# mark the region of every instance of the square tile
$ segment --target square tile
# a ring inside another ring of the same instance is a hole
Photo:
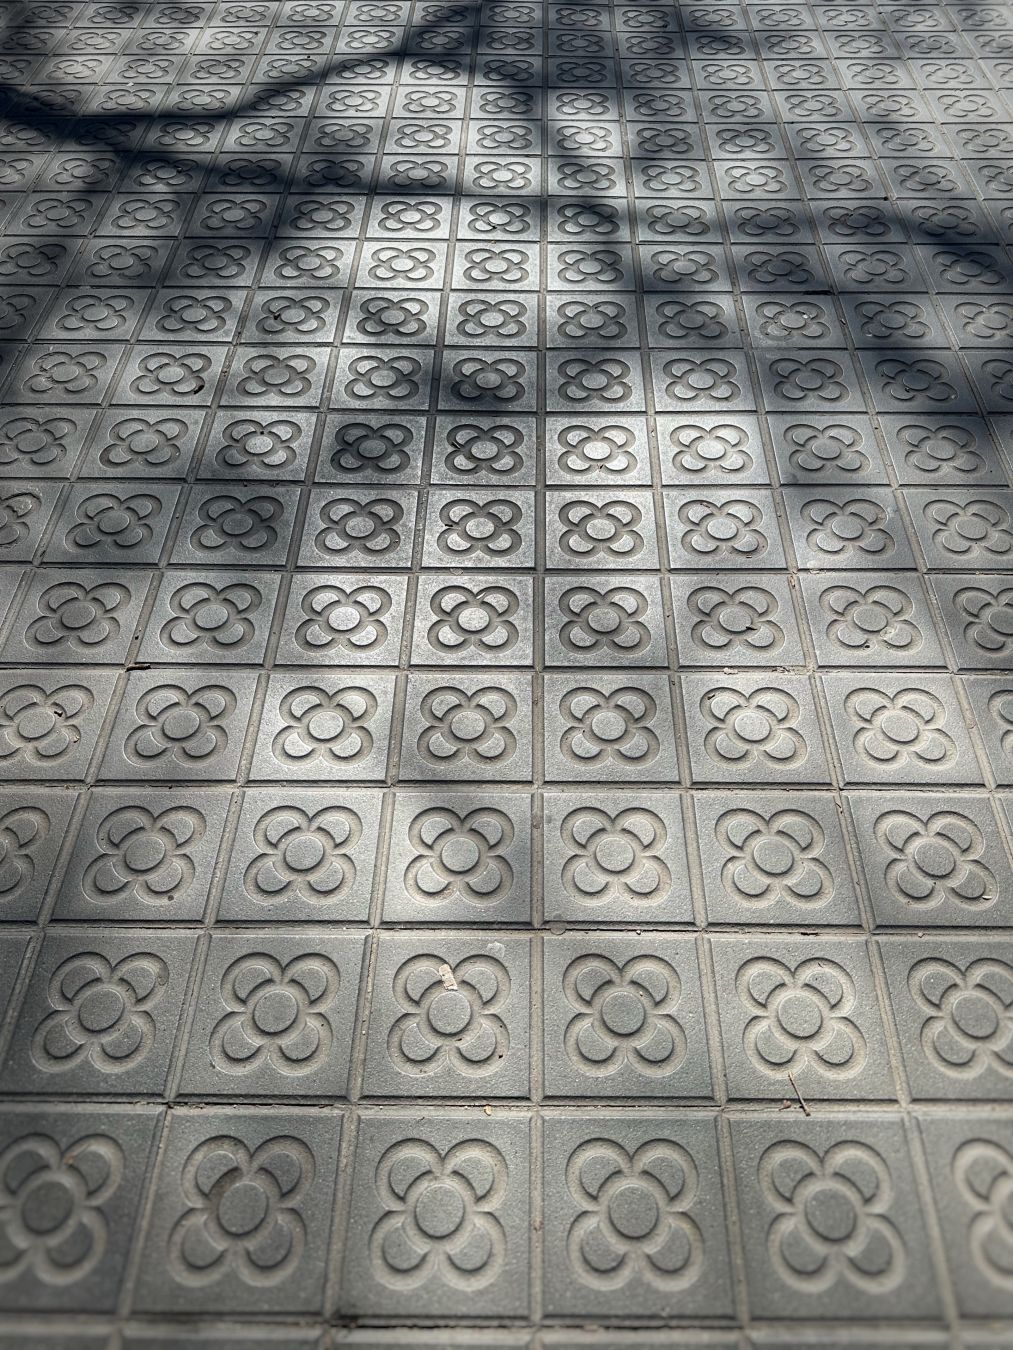
[[[895,1099],[886,1038],[865,940],[852,938],[794,939],[778,936],[753,935],[748,939],[717,938],[711,941],[729,1097],[736,1099],[791,1099],[797,1091],[806,1099]]]
[[[647,485],[651,480],[647,419],[639,417],[606,417],[593,415],[585,417],[564,417],[550,416],[546,418],[546,471],[549,484],[583,483],[587,486],[610,486],[614,484]]]
[[[27,669],[7,669],[0,701],[0,762],[12,780],[84,779],[94,754],[103,723],[111,704],[117,676],[112,672],[81,669],[45,670]]]
[[[726,349],[703,355],[656,351],[651,354],[655,404],[659,411],[685,413],[739,411],[756,408],[756,398],[744,354],[740,351]]]
[[[281,578],[250,572],[214,572],[209,580],[207,572],[174,570],[163,575],[139,652],[139,660],[162,663],[181,662],[198,665],[238,663],[259,664],[263,661]]]
[[[1009,570],[1013,552],[1013,490],[991,488],[979,491],[954,489],[906,489],[903,495],[909,506],[916,533],[930,567],[954,570]]]
[[[151,572],[128,569],[118,574],[97,570],[43,570],[32,577],[2,650],[5,662],[117,664],[125,660],[151,580]]]
[[[792,599],[792,588],[786,578],[763,574],[726,573],[694,574],[679,572],[670,578],[674,619],[680,666],[802,666],[805,660]]]
[[[191,487],[170,560],[175,565],[227,565],[277,566],[285,564],[296,519],[300,490],[290,486],[247,486],[228,484],[204,484]]]
[[[1013,881],[1013,875],[990,804],[985,798],[955,794],[909,794],[849,793],[848,806],[855,825],[872,908],[879,925],[918,926],[980,927],[996,921],[997,912]]]
[[[547,1310],[552,1314],[675,1317],[730,1314],[733,1302],[715,1120],[698,1115],[676,1121],[671,1114],[643,1117],[603,1116],[593,1122],[567,1115],[546,1121],[546,1213],[545,1274]],[[647,1234],[649,1254],[632,1247],[625,1230],[634,1222],[638,1234],[653,1219]],[[622,1218],[628,1204],[636,1220]]]
[[[862,414],[849,413],[836,417],[823,413],[804,415],[772,413],[767,418],[781,482],[786,486],[811,487],[827,484],[885,484],[888,480],[882,454],[877,444],[871,420]]]
[[[1008,942],[948,939],[883,939],[877,944],[886,970],[886,984],[899,1033],[899,1043],[911,1092],[916,1099],[961,1102],[968,1100],[1001,1100],[1006,1096],[1013,1066],[1010,1061],[1010,1004],[1013,993],[1013,946]]]
[[[643,790],[634,798],[624,792],[592,793],[546,792],[543,797],[544,827],[543,889],[546,921],[570,921],[580,924],[608,922],[639,926],[691,922],[693,917],[682,813],[678,796]]]
[[[531,858],[531,798],[527,795],[468,791],[460,794],[448,789],[442,792],[398,792],[395,799],[383,909],[384,922],[469,924],[526,923],[530,921],[532,881]]]
[[[320,1313],[342,1119],[337,1111],[232,1109],[175,1110],[154,1184],[155,1202],[147,1224],[134,1307],[145,1312],[204,1311],[254,1313]],[[243,1260],[224,1260],[210,1235],[214,1216],[230,1200],[244,1211],[251,1200],[268,1211],[253,1230],[262,1241],[273,1233],[271,1245],[263,1249],[244,1233]]]
[[[690,762],[694,781],[735,784],[745,781],[772,786],[829,783],[830,771],[823,745],[812,688],[806,676],[737,673],[733,676],[685,675],[681,680],[688,728]]]
[[[992,1216],[996,1188],[1002,1188],[1013,1162],[1013,1133],[1004,1119],[957,1116],[949,1118],[919,1119],[919,1129],[925,1142],[934,1201],[939,1217],[947,1263],[960,1312],[973,1316],[1009,1317],[1012,1304],[1002,1246],[996,1246]]]
[[[425,449],[426,422],[423,417],[408,414],[389,416],[375,413],[360,416],[338,414],[327,417],[315,471],[315,481],[356,485],[360,483],[417,483],[421,481]]]
[[[114,564],[132,566],[157,563],[172,524],[181,489],[177,486],[122,480],[114,486],[80,483],[71,486],[45,552],[46,561],[89,565]]]
[[[966,416],[942,417],[914,413],[906,417],[894,415],[881,418],[881,424],[888,451],[899,481],[904,485],[949,487],[967,484],[1007,484],[1005,467],[993,444],[988,425],[983,419]],[[993,420],[1002,440],[1003,419],[999,418]]]
[[[550,781],[590,780],[594,782],[678,782],[678,764],[670,687],[666,675],[638,672],[635,677],[603,676],[589,671],[586,679],[575,680],[572,675],[554,674],[544,676],[545,732],[545,777]]]
[[[840,673],[822,674],[821,681],[829,709],[829,720],[843,768],[843,782],[850,784],[887,785],[981,783],[981,776],[952,683],[945,675],[896,675],[870,672],[866,677]]]
[[[408,680],[399,771],[400,781],[454,781],[505,780],[530,781],[532,770],[532,677],[506,672],[485,675],[427,676],[411,674]]]
[[[870,567],[914,569],[915,563],[892,492],[885,488],[849,488],[829,487],[814,491],[808,488],[793,487],[783,490],[793,543],[800,567],[807,569]]]
[[[343,488],[312,489],[299,548],[298,566],[367,566],[406,567],[411,563],[418,492],[393,490],[351,490]]]
[[[0,412],[0,468],[13,476],[28,474],[32,479],[47,478],[62,479],[73,470],[95,416],[94,410],[82,409],[56,412],[44,407],[13,407]]]
[[[197,941],[196,933],[119,929],[111,933],[63,928],[46,934],[21,1006],[3,1072],[8,1090],[31,1094],[163,1093],[168,1079]]]
[[[713,1094],[706,1041],[697,949],[693,938],[639,938],[600,934],[589,936],[546,937],[544,945],[544,1054],[545,1092],[552,1097],[712,1098]]]
[[[180,1084],[182,1096],[231,1098],[237,1093],[258,1097],[314,1095],[346,1097],[365,937],[302,928],[296,933],[273,930],[268,954],[262,935],[214,933],[201,979]]]
[[[997,782],[1002,785],[1013,785],[1013,680],[1008,676],[966,676],[960,682],[971,707],[974,727],[984,746],[987,762]]]
[[[547,492],[545,498],[545,542],[547,567],[564,569],[582,565],[597,567],[614,565],[655,570],[659,567],[656,523],[653,499],[650,493],[627,488],[618,494],[593,489],[578,495],[571,492]]]
[[[256,674],[220,668],[206,671],[182,668],[153,671],[135,670],[130,673],[99,773],[104,780],[174,779],[206,781],[232,780],[238,771],[256,686]]]
[[[698,495],[691,491],[668,491],[664,493],[670,564],[673,570],[696,569],[708,565],[719,568],[760,566],[784,568],[785,561],[771,492],[747,488],[735,489],[706,487]]]
[[[338,804],[333,790],[291,788],[283,794],[275,787],[246,790],[223,886],[218,918],[231,922],[286,922],[364,921],[369,913],[382,801],[380,792],[344,791]]]
[[[3,840],[0,877],[0,920],[7,922],[35,921],[56,873],[58,859],[76,801],[77,793],[54,789],[17,787],[0,790],[0,836]],[[13,993],[13,979],[7,989]]]
[[[205,406],[212,405],[227,354],[226,347],[203,344],[192,338],[189,344],[174,346],[165,343],[161,346],[139,346],[132,349],[114,392],[114,402],[121,404],[147,403],[156,406],[175,406],[181,401]]]
[[[816,652],[820,666],[864,667],[869,666],[910,667],[945,666],[945,659],[925,593],[924,581],[915,573],[885,572],[838,574],[805,573],[798,578]]]
[[[656,420],[663,483],[667,486],[691,487],[698,484],[718,487],[769,482],[758,420],[753,414],[659,415]]]
[[[54,513],[61,495],[62,485],[56,482],[34,481],[13,481],[8,478],[0,488],[0,562],[28,562],[33,559]]]
[[[452,566],[487,568],[494,566],[531,568],[534,563],[535,537],[534,498],[532,493],[506,488],[500,491],[478,489],[464,493],[443,489],[429,492],[422,566],[433,568]]]
[[[526,1097],[528,1092],[529,1022],[531,1018],[529,938],[508,936],[496,941],[426,933],[405,936],[381,935],[371,997],[364,1091],[368,1096],[421,1098],[451,1096],[466,1098]]]
[[[0,1138],[7,1167],[36,1178],[36,1187],[49,1183],[51,1195],[84,1194],[71,1234],[77,1241],[72,1258],[64,1260],[55,1280],[45,1264],[27,1263],[7,1295],[9,1311],[112,1313],[117,1305],[140,1211],[145,1179],[162,1113],[154,1107],[104,1105],[100,1107],[77,1102],[71,1106],[49,1105],[44,1108],[7,1106],[0,1110]],[[11,1346],[25,1343],[22,1329],[12,1334]],[[99,1350],[99,1342],[80,1341],[81,1350]],[[38,1350],[53,1340],[51,1331],[38,1339]],[[67,1344],[65,1328],[57,1333]],[[92,1236],[98,1231],[104,1236],[101,1242]]]
[[[184,479],[188,476],[206,414],[204,410],[139,408],[133,411],[122,409],[98,415],[82,471],[89,477],[123,479],[126,474],[139,481],[142,477]]]
[[[366,1115],[361,1122],[353,1176],[349,1231],[363,1237],[347,1246],[340,1305],[356,1315],[423,1314],[444,1319],[466,1315],[475,1289],[482,1291],[482,1305],[489,1316],[524,1318],[528,1311],[530,1120],[525,1116],[487,1120],[440,1109],[423,1118],[398,1114]],[[433,1241],[467,1198],[472,1200],[461,1241],[469,1241],[468,1288],[461,1288],[453,1263],[425,1259],[434,1250]],[[419,1203],[437,1233],[423,1227],[422,1249],[407,1240],[406,1229]]]
[[[229,790],[179,793],[136,788],[127,790],[91,790],[58,893],[53,915],[55,920],[122,922],[195,922],[203,917],[223,836],[231,795]]]
[[[749,1307],[757,1317],[890,1319],[938,1317],[938,1299],[922,1209],[902,1121],[899,1116],[850,1117],[823,1115],[811,1119],[735,1120],[732,1129],[736,1182],[743,1227]],[[823,1216],[839,1205],[859,1229],[861,1245],[829,1266]]]
[[[258,730],[250,772],[251,780],[294,782],[384,780],[386,773],[394,699],[394,677],[391,673],[321,670],[271,676]]]
[[[808,926],[858,925],[861,917],[841,820],[835,802],[829,794],[808,792],[696,792],[694,802],[709,923]]]
[[[1013,612],[1013,588],[997,575],[968,574],[932,577],[932,589],[937,599],[957,662],[960,671],[995,668],[1009,670],[1013,654],[1013,637],[1009,631]]]
[[[630,667],[666,666],[668,659],[658,578],[634,574],[610,573],[600,579],[592,574],[585,582],[571,576],[548,576],[545,582],[545,659],[547,665],[580,666],[620,665]]]
[[[528,666],[532,659],[532,578],[517,577],[504,580],[493,574],[470,574],[466,576],[422,576],[418,586],[412,645],[412,662],[417,665],[483,665],[491,663],[513,666]]]

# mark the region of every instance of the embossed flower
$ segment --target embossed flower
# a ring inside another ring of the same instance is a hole
[[[856,555],[880,560],[896,551],[896,542],[886,526],[887,512],[879,503],[868,499],[857,498],[848,500],[812,500],[805,502],[802,508],[803,519],[809,527],[806,532],[806,544],[815,551],[835,559]]]
[[[741,387],[736,378],[738,372],[734,362],[719,357],[678,357],[664,363],[665,395],[680,405],[690,405],[701,400],[725,402],[737,399],[741,393]]]
[[[385,618],[390,611],[392,602],[389,594],[380,587],[367,585],[347,587],[325,585],[311,588],[302,598],[301,607],[304,618],[296,628],[295,641],[305,651],[322,654],[339,648],[351,653],[367,650],[386,641],[388,628]]]
[[[912,617],[913,605],[909,595],[899,588],[883,584],[862,589],[856,586],[844,585],[830,587],[820,595],[820,606],[828,617],[826,631],[828,637],[845,651],[872,651],[880,648],[885,654],[914,653],[923,646],[923,637]]]
[[[633,392],[631,366],[626,360],[610,357],[595,358],[587,357],[573,357],[561,362],[559,366],[559,396],[571,402],[579,404],[588,400],[604,401],[609,404],[620,404],[631,400]]]
[[[131,391],[143,397],[171,394],[180,397],[199,395],[207,385],[206,377],[212,366],[211,358],[201,353],[193,352],[184,352],[179,354],[155,353],[143,356],[138,364],[139,375],[131,382]]]
[[[250,616],[260,610],[261,593],[254,587],[243,582],[219,586],[203,582],[193,582],[179,587],[169,598],[170,617],[160,629],[159,638],[171,649],[186,651],[200,647],[227,652],[239,650],[253,638],[254,628]]]
[[[351,360],[348,368],[351,379],[346,383],[344,393],[351,398],[361,400],[377,398],[402,399],[413,397],[419,393],[419,379],[422,369],[421,363],[415,358],[405,355],[386,357],[378,355],[362,355]]]
[[[170,1232],[167,1251],[168,1265],[175,1282],[194,1288],[210,1284],[230,1273],[251,1288],[271,1287],[290,1277],[300,1263],[306,1243],[306,1224],[299,1209],[313,1185],[315,1170],[313,1155],[306,1145],[292,1136],[269,1138],[253,1151],[235,1136],[220,1136],[207,1139],[188,1156],[181,1175],[181,1191],[187,1207]]]
[[[993,1070],[1006,1077],[1013,1075],[1013,968],[997,958],[985,957],[969,962],[965,967],[941,958],[926,958],[915,963],[908,973],[908,987],[917,1006],[925,1015],[920,1034],[921,1046],[931,1064],[946,1075],[968,1079]]]
[[[419,753],[432,764],[454,764],[501,765],[515,754],[517,743],[511,724],[518,713],[516,700],[508,690],[493,685],[470,692],[450,684],[429,690],[422,698],[420,711],[424,726],[417,740]]]
[[[397,1291],[410,1290],[437,1281],[468,1292],[482,1289],[501,1275],[507,1256],[507,1238],[496,1212],[505,1200],[508,1174],[506,1160],[493,1145],[483,1140],[467,1140],[452,1146],[444,1154],[426,1141],[408,1139],[392,1145],[380,1159],[376,1174],[376,1190],[385,1212],[372,1229],[368,1242],[371,1265],[382,1274],[384,1283]]]
[[[561,470],[576,474],[589,474],[601,471],[617,474],[626,474],[636,470],[638,459],[635,449],[636,437],[629,428],[618,426],[593,427],[575,423],[558,432],[559,453],[557,462]]]
[[[564,720],[564,730],[559,743],[562,752],[583,764],[603,763],[611,759],[621,765],[645,767],[657,757],[660,748],[658,737],[650,725],[658,711],[655,700],[643,690],[631,687],[622,687],[609,693],[587,687],[578,687],[567,692],[560,701],[560,712]]]
[[[958,558],[970,558],[980,552],[996,558],[1013,558],[1013,524],[1008,510],[998,501],[985,498],[963,502],[943,498],[926,503],[924,514],[932,529],[933,542],[948,553]]]
[[[36,871],[36,863],[33,853],[49,835],[51,823],[48,814],[39,807],[16,806],[0,815],[0,902],[13,898],[17,892],[31,883]]]
[[[77,1136],[66,1149],[48,1134],[37,1132],[16,1137],[0,1155],[0,1284],[33,1278],[50,1288],[63,1288],[83,1280],[97,1268],[108,1248],[109,1226],[103,1207],[118,1190],[124,1174],[124,1157],[119,1145],[106,1134]]]
[[[695,588],[687,598],[687,608],[693,619],[692,640],[706,649],[721,653],[740,648],[750,652],[772,653],[783,644],[785,637],[783,627],[775,620],[780,610],[774,594],[756,585],[727,589],[717,584]]]
[[[465,474],[491,473],[503,475],[514,473],[522,466],[523,460],[517,448],[523,445],[524,437],[519,428],[506,424],[495,424],[485,427],[472,423],[458,423],[450,429],[447,436],[448,450],[445,460],[446,467],[456,473]]]
[[[689,1213],[699,1193],[699,1172],[688,1151],[669,1139],[651,1140],[630,1153],[619,1144],[603,1138],[588,1140],[571,1154],[565,1169],[568,1190],[579,1211],[567,1233],[566,1252],[580,1280],[596,1289],[619,1289],[635,1279],[668,1293],[684,1290],[697,1280],[704,1266],[704,1246],[701,1231]]]
[[[401,1073],[423,1077],[447,1069],[470,1078],[485,1077],[496,1072],[510,1049],[509,1031],[500,1014],[510,1000],[511,980],[505,965],[489,956],[471,955],[451,965],[436,954],[411,957],[399,967],[392,981],[392,995],[401,1012],[388,1032],[387,1049],[390,1060]]]
[[[645,548],[645,540],[640,528],[643,517],[640,508],[630,502],[620,499],[602,502],[595,502],[579,499],[565,503],[559,510],[558,517],[562,530],[559,541],[561,550],[577,559],[627,560],[639,556]]]
[[[792,905],[819,906],[831,898],[834,892],[833,876],[820,856],[825,844],[825,832],[817,820],[804,812],[790,808],[774,812],[768,817],[746,807],[725,811],[715,823],[715,838],[726,854],[721,869],[721,879],[726,891],[738,901],[751,906],[766,907],[785,901]]]
[[[955,402],[958,397],[957,388],[946,378],[947,369],[941,362],[925,357],[906,360],[899,358],[885,359],[876,363],[876,374],[881,381],[884,392],[901,403],[910,403],[915,400],[926,400],[933,404],[945,404]]]
[[[501,809],[481,807],[460,814],[449,807],[432,807],[418,814],[409,825],[408,842],[415,852],[404,873],[404,883],[410,895],[423,904],[446,904],[456,899],[481,906],[503,899],[514,885],[514,870],[506,855],[514,837],[514,825]]]
[[[0,762],[13,763],[18,755],[31,764],[54,764],[80,743],[82,732],[78,721],[94,704],[94,695],[84,686],[69,684],[50,690],[34,684],[15,684],[0,695]]]
[[[208,685],[191,692],[178,685],[166,684],[147,690],[136,704],[137,724],[126,737],[125,752],[137,764],[174,760],[183,767],[198,764],[224,752],[230,740],[224,722],[237,708],[236,694],[223,686]]]
[[[731,687],[716,687],[705,694],[700,702],[700,710],[709,728],[704,735],[704,747],[713,761],[720,766],[734,765],[741,769],[756,767],[784,768],[804,762],[808,754],[805,739],[796,727],[802,710],[793,696],[777,688],[759,688],[747,693]]]
[[[677,517],[684,530],[680,538],[680,545],[689,552],[707,559],[725,554],[740,557],[760,556],[766,550],[768,541],[759,527],[762,522],[762,511],[754,503],[740,499],[717,500],[697,499],[684,502],[678,508]]]
[[[866,1039],[852,1017],[857,997],[854,980],[842,966],[826,957],[814,957],[791,967],[771,957],[757,957],[745,962],[736,974],[736,991],[745,1011],[751,1015],[743,1030],[743,1047],[751,1063],[769,1075],[784,1076],[808,1072],[834,1080],[847,1079],[862,1071],[869,1055]]]
[[[298,807],[280,806],[267,811],[254,826],[253,839],[259,850],[247,867],[243,879],[246,892],[259,904],[289,902],[316,905],[332,904],[346,896],[354,884],[357,871],[351,852],[362,835],[362,822],[350,808],[335,806],[326,807],[312,815]]]
[[[473,589],[462,584],[443,587],[436,591],[429,604],[435,619],[428,631],[428,640],[438,651],[463,653],[471,649],[491,653],[509,651],[518,641],[519,631],[514,619],[520,609],[516,593],[503,586],[485,585]]]
[[[963,632],[965,639],[989,656],[1004,655],[1013,651],[1013,587],[993,592],[980,587],[963,587],[952,596],[955,606],[965,620]]]
[[[898,439],[907,447],[903,456],[907,465],[923,474],[944,474],[948,471],[970,475],[980,472],[984,466],[984,458],[976,448],[977,440],[972,431],[958,424],[941,424],[932,426],[915,423],[906,425],[898,430]]]
[[[130,591],[114,581],[90,586],[68,580],[49,587],[38,598],[39,617],[29,624],[26,634],[27,641],[40,649],[42,654],[56,654],[63,648],[86,654],[89,650],[116,638],[120,630],[120,622],[115,613],[130,601]]]
[[[169,968],[160,956],[144,953],[128,956],[114,964],[98,953],[83,952],[67,959],[52,973],[47,994],[53,1010],[36,1027],[31,1040],[31,1056],[37,1066],[45,1072],[58,1072],[86,1062],[104,1073],[113,1074],[131,1069],[147,1056],[156,1041],[156,1022],[150,1011],[161,1001],[169,981]]]
[[[472,402],[494,401],[504,403],[511,403],[523,398],[525,392],[524,379],[526,372],[524,362],[514,357],[482,357],[472,356],[455,361],[452,368],[451,392],[455,398]]]
[[[258,953],[237,958],[222,975],[220,989],[222,1002],[228,1010],[211,1031],[208,1048],[213,1065],[223,1073],[240,1074],[268,1065],[286,1076],[308,1074],[321,1067],[333,1045],[334,1033],[326,1013],[337,995],[340,982],[339,970],[329,958],[319,954],[301,955],[284,965],[270,954]]]
[[[201,839],[206,829],[205,819],[194,807],[176,806],[157,814],[141,806],[130,806],[115,809],[101,821],[95,836],[98,852],[88,864],[83,874],[82,889],[92,903],[103,904],[135,899],[144,905],[161,906],[172,902],[188,889],[195,879],[195,866],[189,852]]]
[[[267,496],[253,496],[239,497],[225,492],[203,501],[198,510],[198,524],[191,534],[191,543],[194,548],[212,551],[223,549],[237,549],[242,552],[269,548],[277,541],[278,533],[275,523],[282,515],[282,506],[277,499]]]
[[[893,810],[881,815],[875,824],[875,837],[888,858],[885,876],[888,887],[904,904],[931,909],[948,903],[972,910],[993,905],[997,893],[995,876],[981,858],[985,845],[981,830],[971,818],[954,811],[939,811],[923,817],[909,811]]]
[[[579,654],[602,652],[625,656],[635,655],[647,648],[651,640],[651,634],[643,619],[648,610],[648,602],[643,594],[628,586],[618,586],[599,590],[587,585],[570,588],[559,597],[559,608],[564,620],[560,630],[560,641],[572,652]]]
[[[564,819],[558,831],[569,852],[562,870],[562,882],[571,896],[580,904],[656,904],[667,898],[671,884],[671,872],[662,854],[669,836],[665,823],[653,812],[636,806],[616,812],[615,817],[597,807],[580,807]]]
[[[350,685],[334,691],[307,685],[290,690],[280,701],[279,714],[282,724],[272,741],[272,752],[280,762],[298,764],[349,764],[367,757],[373,749],[374,737],[367,724],[375,717],[378,706],[376,696],[366,689]]]
[[[23,386],[28,393],[43,397],[54,394],[79,397],[97,389],[99,374],[106,367],[109,358],[104,352],[83,350],[79,351],[45,351],[34,359],[31,373],[25,381]]]
[[[824,1292],[842,1281],[863,1292],[881,1294],[899,1286],[907,1270],[907,1253],[897,1228],[887,1216],[894,1200],[893,1183],[886,1163],[874,1149],[863,1143],[844,1141],[834,1144],[823,1154],[805,1144],[793,1140],[774,1144],[760,1159],[759,1176],[762,1193],[776,1214],[767,1231],[767,1252],[777,1275],[791,1288],[810,1293]]]
[[[953,739],[944,729],[946,717],[944,706],[935,695],[917,688],[907,688],[891,694],[873,687],[852,689],[845,697],[844,708],[854,727],[853,743],[859,754],[876,766],[900,768],[910,764],[914,767],[939,768],[951,762],[957,752]]]
[[[683,991],[679,975],[669,963],[655,956],[637,956],[621,966],[604,955],[586,954],[571,962],[563,973],[562,992],[574,1014],[567,1023],[563,1038],[564,1049],[572,1064],[588,1077],[604,1078],[627,1067],[644,1076],[664,1076],[675,1072],[686,1059],[687,1036],[674,1015]]]
[[[704,474],[717,470],[730,475],[742,472],[752,467],[754,460],[748,449],[749,435],[743,428],[733,423],[719,424],[705,427],[690,423],[683,423],[671,430],[668,440],[672,447],[672,467],[688,474]]]

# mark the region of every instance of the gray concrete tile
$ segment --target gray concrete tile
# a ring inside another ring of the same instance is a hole
[[[259,933],[213,935],[197,996],[197,1014],[191,1026],[180,1081],[180,1094],[212,1099],[233,1097],[238,1086],[243,1095],[262,1097],[311,1095],[346,1096],[364,937],[350,935],[340,936],[303,927],[297,933],[273,932],[268,953]]]
[[[484,665],[491,661],[509,666],[527,666],[532,658],[532,584],[530,578],[519,577],[502,580],[495,574],[470,574],[460,577],[427,575],[419,580],[412,644],[412,660],[421,665]]]
[[[423,1308],[430,1317],[454,1318],[467,1311],[472,1294],[479,1291],[487,1316],[524,1317],[529,1301],[529,1121],[524,1115],[490,1120],[463,1117],[448,1111],[434,1111],[427,1119],[391,1113],[363,1118],[353,1180],[348,1230],[362,1237],[349,1246],[343,1272],[342,1306],[357,1313],[402,1313]]]
[[[785,579],[770,574],[718,573],[705,574],[676,573],[671,579],[673,610],[680,666],[766,666],[776,663],[782,666],[804,665],[803,650],[791,596],[791,588]]]
[[[390,673],[320,670],[271,675],[257,734],[250,771],[251,780],[288,782],[382,780],[386,774],[394,699],[394,677]]]
[[[879,793],[850,793],[847,800],[855,826],[873,911],[879,925],[980,927],[996,920],[1013,874],[989,803],[983,798],[962,795],[892,794],[888,802]]]
[[[199,665],[238,663],[258,664],[263,661],[279,585],[279,577],[242,571],[216,572],[207,580],[207,572],[174,570],[163,575],[138,653],[140,660],[160,663],[181,662]]]
[[[708,918],[712,924],[854,925],[860,921],[860,911],[847,853],[842,819],[830,794],[806,793],[804,800],[792,792],[723,792],[695,794],[694,800]]]
[[[2,650],[5,661],[70,664],[81,661],[102,664],[118,664],[125,661],[152,575],[145,571],[127,571],[125,581],[116,579],[116,574],[101,570],[45,570],[32,578]]]
[[[696,484],[719,487],[768,483],[768,476],[757,417],[747,414],[695,414],[690,421],[683,416],[660,415],[656,420],[661,456],[662,480],[666,485],[687,487]]]
[[[892,1099],[896,1096],[872,970],[862,938],[789,939],[779,934],[775,937],[715,938],[711,942],[729,1096],[740,1099],[767,1098],[782,1100],[799,1092],[807,1099]]]
[[[140,1280],[134,1292],[134,1307],[149,1313],[211,1307],[222,1312],[314,1312],[321,1306],[329,1220],[343,1119],[338,1111],[221,1110],[174,1111],[154,1187],[156,1202],[145,1231]]]
[[[712,1098],[711,1074],[707,1052],[697,953],[692,938],[642,939],[611,936],[548,937],[544,946],[544,1059],[545,1089],[550,1097]]]
[[[65,1209],[62,1224],[29,1230],[31,1238],[14,1250],[15,1279],[5,1281],[5,1303],[10,1311],[110,1312],[116,1308],[140,1211],[144,1180],[162,1113],[151,1107],[77,1104],[71,1108],[6,1106],[0,1113],[7,1176],[20,1175],[11,1210],[12,1226],[41,1207],[47,1218],[54,1200]],[[66,1327],[65,1322],[57,1333],[65,1345]],[[54,1344],[49,1334],[39,1344]]]
[[[706,1308],[711,1315],[730,1309],[732,1297],[714,1121],[705,1117],[675,1122],[670,1115],[632,1119],[614,1115],[589,1124],[579,1119],[555,1118],[546,1125],[546,1184],[549,1196],[545,1272],[549,1308],[558,1313],[612,1312],[618,1303],[661,1317],[687,1316]]]
[[[983,744],[988,764],[995,779],[1001,785],[1013,785],[1013,686],[1009,677],[968,676],[962,679],[961,684],[971,706],[975,728]]]
[[[888,665],[893,668],[944,666],[945,659],[929,608],[923,581],[915,573],[887,571],[824,575],[811,572],[800,576],[800,587],[818,659],[823,666],[863,667]]]
[[[205,411],[182,408],[165,409],[140,407],[133,410],[122,409],[101,414],[96,419],[82,469],[90,477],[123,480],[125,474],[138,481],[145,475],[155,478],[185,479],[190,471],[205,416]]]
[[[1013,492],[1001,488],[981,491],[909,489],[904,494],[909,503],[914,527],[930,567],[965,571],[974,570],[1008,569],[1013,548]]]
[[[269,919],[283,921],[364,920],[368,913],[376,857],[381,801],[379,793],[365,791],[345,792],[339,805],[331,791],[293,788],[283,795],[275,788],[246,790],[222,891],[219,913],[222,920],[259,923]]]
[[[283,621],[277,659],[287,664],[332,665],[364,664],[397,665],[406,600],[407,579],[403,576],[374,574],[301,573],[294,574]]]
[[[738,1120],[732,1126],[737,1188],[741,1206],[749,1303],[756,1316],[837,1317],[868,1319],[933,1318],[938,1300],[922,1210],[903,1127],[899,1116],[846,1117],[823,1116],[801,1121]],[[847,1226],[850,1241],[844,1247],[838,1235],[841,1223]]]
[[[166,1087],[197,939],[195,934],[119,928],[112,935],[63,928],[46,936],[19,1009],[3,1072],[8,1091],[51,1095],[121,1093],[161,1093]]]
[[[4,692],[0,700],[0,760],[14,779],[35,781],[83,778],[94,754],[102,723],[111,701],[116,677],[111,671],[94,672],[79,669],[43,671],[27,668],[7,671]]]
[[[531,677],[510,673],[492,674],[491,678],[472,675],[450,679],[442,676],[409,676],[399,770],[399,780],[429,782],[435,777],[447,781],[481,781],[493,777],[502,780],[530,781],[532,769],[531,713],[533,708]]]
[[[622,793],[546,793],[543,799],[543,893],[546,919],[588,923],[594,920],[632,924],[685,923],[693,919],[681,805],[674,795],[648,791],[632,799]]]
[[[764,490],[716,488],[706,490],[698,496],[688,491],[669,491],[664,494],[669,544],[670,566],[675,570],[711,565],[717,567],[784,567],[785,561],[771,492]]]
[[[589,671],[586,680],[557,674],[545,676],[545,776],[552,781],[631,782],[669,782],[679,779],[670,689],[665,675],[638,672],[634,678],[618,676],[604,677]]]
[[[381,937],[373,980],[363,1090],[368,1096],[490,1098],[527,1096],[529,1080],[530,962],[528,937],[509,936],[502,939],[447,938],[430,933]]]
[[[820,677],[830,711],[830,724],[841,761],[845,783],[874,785],[980,783],[981,778],[952,682],[942,675],[885,675],[871,672],[865,678],[848,674],[825,674]]]

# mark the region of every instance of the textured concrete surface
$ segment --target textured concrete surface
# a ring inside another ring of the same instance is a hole
[[[0,1348],[14,1350],[998,1350],[1013,1343],[1013,478],[1013,6],[1003,0],[705,3],[671,0],[31,0],[0,12]]]

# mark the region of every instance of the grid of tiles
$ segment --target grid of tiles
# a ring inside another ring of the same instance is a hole
[[[1013,355],[1013,8],[1007,3],[606,3],[602,0],[33,0],[0,13],[0,1013],[0,1347],[76,1350],[462,1347],[627,1350],[999,1350],[1013,1328],[1013,678]]]

